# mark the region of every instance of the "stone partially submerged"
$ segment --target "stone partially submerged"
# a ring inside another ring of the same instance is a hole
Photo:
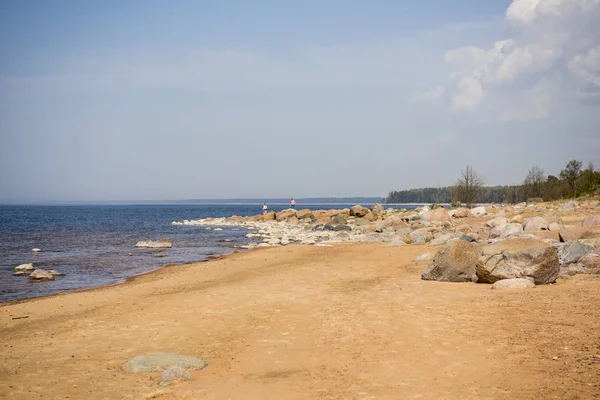
[[[156,241],[148,240],[139,241],[136,243],[136,247],[153,248],[171,248],[172,246],[171,242],[167,239],[160,239]]]
[[[199,370],[206,367],[207,363],[200,359],[195,357],[166,353],[151,353],[144,355],[135,357],[125,363],[122,367],[123,371],[134,373],[145,372],[161,372],[172,366],[179,366],[188,370]]]
[[[559,275],[560,267],[557,250],[549,244],[541,240],[521,239],[509,239],[486,246],[482,250],[482,254],[477,263],[476,272],[479,282],[486,283],[493,283],[504,279],[532,277],[535,284],[553,283]]]
[[[449,282],[476,282],[477,280],[475,269],[477,261],[480,255],[480,250],[478,245],[462,240],[458,240],[450,243],[440,249],[426,269],[422,274],[422,280],[433,280]]]

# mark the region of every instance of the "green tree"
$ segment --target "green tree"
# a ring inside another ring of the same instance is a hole
[[[572,160],[567,163],[567,164],[564,170],[560,171],[560,178],[565,181],[568,185],[570,189],[570,193],[574,196],[576,193],[576,183],[581,173],[582,161]]]

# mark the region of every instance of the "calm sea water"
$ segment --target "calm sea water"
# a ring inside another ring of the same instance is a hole
[[[248,230],[224,226],[221,232],[210,231],[198,226],[172,226],[171,221],[236,215],[245,216],[261,213],[261,204],[248,205],[149,205],[91,206],[0,206],[0,301],[41,296],[61,292],[120,283],[129,277],[146,273],[168,264],[180,264],[205,260],[209,254],[225,254],[233,252],[235,246],[246,244],[249,240],[245,236]],[[31,262],[37,267],[56,270],[66,275],[49,282],[33,282],[24,277],[13,277],[12,273],[15,266]],[[156,250],[140,249],[135,248],[136,241],[147,239],[155,240],[167,237],[173,244],[173,248]],[[298,208],[325,209],[348,207],[343,204],[302,206]],[[270,209],[276,211],[289,207],[285,205],[270,205]],[[32,253],[31,248],[40,248],[44,252]],[[163,258],[153,257],[158,252],[166,254]]]

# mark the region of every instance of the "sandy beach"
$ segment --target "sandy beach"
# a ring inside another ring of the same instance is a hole
[[[494,399],[592,399],[600,396],[600,282],[597,275],[582,275],[525,291],[495,291],[485,284],[422,281],[420,275],[427,262],[415,263],[414,257],[437,248],[421,245],[389,248],[382,244],[349,244],[330,247],[296,246],[276,247],[231,255],[216,261],[168,267],[120,285],[2,305],[0,309],[2,353],[0,397],[10,399]],[[121,365],[133,357],[152,352],[166,352],[196,356],[209,363],[205,369],[192,372],[192,380],[161,388],[156,381],[160,373],[130,374],[121,370]]]

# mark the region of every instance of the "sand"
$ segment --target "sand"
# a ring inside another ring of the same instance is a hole
[[[0,307],[1,344],[0,399],[470,399],[600,399],[600,278],[588,275],[528,290],[492,291],[489,285],[469,283],[458,284],[423,281],[419,277],[426,264],[411,261],[418,255],[433,250],[427,246],[386,247],[380,244],[356,244],[331,247],[290,246],[257,250],[203,263],[168,267],[121,285],[9,304]],[[162,388],[156,383],[160,373],[128,374],[119,368],[132,357],[151,352],[169,352],[200,357],[210,364],[204,370],[192,372],[193,380]]]

